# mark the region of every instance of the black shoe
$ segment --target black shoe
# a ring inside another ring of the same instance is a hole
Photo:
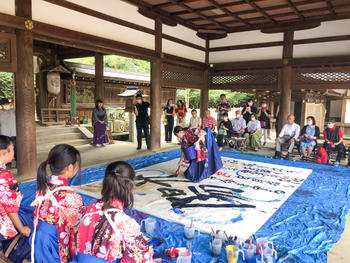
[[[139,146],[135,149],[140,150],[141,150],[141,146]]]
[[[264,142],[263,145],[264,147],[266,144],[266,142]]]
[[[346,167],[349,168],[350,168],[350,163],[348,163]]]
[[[288,152],[284,158],[285,160],[289,160],[290,158],[290,154]]]

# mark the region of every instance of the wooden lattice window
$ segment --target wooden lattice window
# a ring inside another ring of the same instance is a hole
[[[188,83],[192,83],[201,84],[203,81],[202,76],[191,73],[180,72],[172,71],[167,71],[165,70],[162,72],[163,76],[163,80],[168,81],[183,82]]]
[[[241,85],[262,84],[273,84],[277,83],[278,75],[278,74],[273,72],[271,73],[239,73],[235,74],[235,73],[224,75],[214,75],[211,77],[211,81],[213,85],[233,85],[237,84]]]
[[[304,72],[300,72],[296,75],[296,79],[297,83],[337,83],[350,82],[350,72]]]
[[[14,34],[0,32],[0,71],[9,72],[15,72],[16,70],[16,62],[17,58],[16,51],[16,38]]]

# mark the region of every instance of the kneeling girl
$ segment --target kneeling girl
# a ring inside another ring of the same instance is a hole
[[[86,209],[82,201],[81,196],[72,190],[68,185],[68,179],[73,178],[80,171],[81,160],[79,151],[72,146],[65,144],[60,144],[52,148],[48,155],[48,159],[41,164],[38,169],[37,182],[37,193],[35,201],[33,202],[36,206],[35,213],[36,217],[35,222],[35,229],[32,235],[32,262],[34,262],[34,255],[36,263],[51,262],[70,262],[75,251],[75,244],[74,237],[79,221]],[[46,170],[48,165],[51,172],[48,180]]]
[[[101,193],[102,197],[99,201],[90,205],[81,222],[77,236],[77,261],[86,263],[93,262],[111,262],[134,263],[147,263],[153,262],[152,257],[153,253],[152,249],[147,243],[144,237],[140,231],[140,227],[135,220],[124,213],[124,209],[133,207],[133,194],[132,192],[134,185],[135,172],[131,165],[123,161],[118,161],[107,165]]]

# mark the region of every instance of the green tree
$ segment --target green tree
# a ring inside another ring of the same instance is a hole
[[[14,85],[13,74],[14,73],[0,72],[0,98],[7,98],[11,100],[13,99],[13,89]]]
[[[253,97],[253,95],[248,93],[236,92],[232,92],[228,90],[210,90],[209,93],[209,108],[215,108],[219,102],[220,100],[220,96],[221,94],[225,94],[228,102],[233,106],[240,106],[244,103],[248,101],[248,99]],[[190,89],[190,92],[189,105],[186,105],[187,107],[192,108],[200,108],[200,90],[196,89]],[[178,89],[176,95],[176,99],[185,102],[186,96],[186,89]]]
[[[146,73],[150,73],[150,62],[148,61],[137,59],[126,57],[114,55],[105,55],[104,58],[104,65],[105,67],[117,69],[126,71],[137,72]],[[72,62],[90,65],[94,65],[95,61],[94,57],[84,57],[86,58],[81,58],[69,59],[66,61]]]

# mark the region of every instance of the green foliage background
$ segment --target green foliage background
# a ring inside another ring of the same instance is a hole
[[[220,100],[220,96],[221,94],[225,94],[228,102],[232,105],[230,106],[236,106],[236,107],[240,106],[247,101],[248,101],[248,99],[253,97],[253,95],[248,93],[236,92],[232,92],[229,90],[210,90],[209,93],[209,108],[216,108],[216,107]],[[196,108],[196,109],[200,108],[200,90],[191,89],[189,92],[189,108]],[[185,102],[186,100],[186,90],[184,89],[178,89],[177,92],[177,100],[181,100]]]
[[[13,89],[14,85],[13,74],[14,73],[0,72],[0,98],[7,98],[11,100],[13,99]]]
[[[114,55],[107,55],[105,56],[104,57],[104,64],[106,67],[113,68],[121,70],[135,72],[150,73],[150,64],[148,61],[136,59],[125,57]],[[68,59],[67,61],[78,63],[86,64],[90,65],[94,65],[95,61],[94,57],[88,57],[84,58]]]

